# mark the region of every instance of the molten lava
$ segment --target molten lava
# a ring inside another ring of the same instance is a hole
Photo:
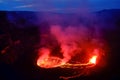
[[[46,56],[44,59],[40,60],[37,61],[37,65],[43,68],[52,68],[60,66],[64,64],[65,63],[61,61],[63,60],[57,57]]]
[[[100,59],[101,61],[101,55],[102,57],[103,50],[102,50],[104,45],[102,44],[100,38],[99,40],[99,36],[97,37],[96,35],[98,34],[93,34],[93,31],[97,29],[96,28],[94,29],[93,30],[87,27],[80,24],[80,26],[79,27],[75,26],[71,26],[63,27],[59,25],[54,25],[50,26],[50,35],[49,35],[45,37],[41,37],[42,40],[41,40],[40,44],[42,48],[41,47],[39,51],[38,49],[38,54],[37,65],[42,68],[57,68],[57,69],[61,68],[65,70],[71,70],[76,72],[71,73],[77,75],[77,72],[81,74],[82,73],[88,73],[90,68],[92,69],[94,69],[90,67],[95,67],[97,61],[97,65]],[[97,32],[98,33],[96,30],[95,33]]]
[[[37,63],[38,66],[44,68],[53,68],[57,67],[64,68],[78,68],[82,66],[91,66],[92,64],[92,66],[96,64],[97,55],[96,57],[96,55],[92,56],[92,59],[91,57],[87,63],[80,63],[74,64],[67,62],[66,63],[66,59],[65,61],[63,57],[63,59],[58,57],[49,55],[50,53],[50,51],[46,49],[45,49],[41,51],[43,55],[38,58]]]
[[[71,70],[71,69],[75,71],[77,73],[69,73],[73,75],[71,76],[61,76],[59,77],[65,79],[63,80],[71,78],[78,77],[83,74],[84,74],[84,72],[91,68],[92,66],[93,68],[96,64],[96,61],[98,57],[99,51],[99,49],[94,49],[91,53],[90,51],[90,56],[93,56],[91,57],[86,56],[89,58],[85,61],[89,61],[88,62],[82,63],[80,61],[73,63],[68,62],[70,61],[66,61],[65,57],[61,58],[57,56],[50,55],[51,51],[49,50],[51,49],[43,48],[39,50],[39,54],[41,54],[37,60],[37,64],[39,67],[48,69],[51,68],[58,68],[59,66],[59,68],[67,70],[67,69]],[[82,68],[82,72],[81,70]]]
[[[93,64],[97,64],[96,63],[97,56],[93,56],[89,61],[89,63]]]

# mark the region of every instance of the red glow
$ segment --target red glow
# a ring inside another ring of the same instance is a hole
[[[39,58],[37,60],[37,65],[43,68],[52,68],[57,67],[63,64],[64,63],[61,58],[53,56],[50,56],[50,50],[45,48],[41,48],[43,49],[40,49],[39,53],[43,55],[39,56]]]
[[[45,58],[41,60],[39,59],[38,58],[37,65],[43,68],[52,68],[57,67],[63,65],[62,59],[58,58],[59,57],[54,57],[46,56]]]
[[[82,74],[90,72],[88,70],[88,69],[95,67],[97,61],[97,65],[99,61],[101,56],[102,50],[103,45],[101,43],[99,39],[99,36],[98,38],[92,35],[91,29],[88,28],[82,25],[80,25],[80,27],[69,26],[64,28],[59,25],[52,25],[50,28],[51,36],[56,39],[51,39],[49,40],[50,37],[43,39],[43,42],[41,39],[42,46],[44,46],[44,48],[40,49],[38,53],[39,54],[40,54],[37,60],[37,65],[42,68],[64,68],[65,70],[69,68],[70,69],[75,70],[75,75],[77,72],[80,73],[79,76]]]
[[[66,68],[70,67],[69,68],[73,67],[71,68],[75,67],[86,66],[93,64],[92,65],[96,64],[97,56],[95,55],[91,58],[90,58],[89,62],[86,63],[72,64],[66,61],[66,59],[57,57],[55,56],[51,56],[50,54],[50,50],[48,49],[41,49],[40,52],[42,54],[37,60],[37,64],[39,67],[46,68],[53,68],[57,67]],[[98,50],[95,49],[93,52],[93,54],[97,54],[96,53],[98,54]]]

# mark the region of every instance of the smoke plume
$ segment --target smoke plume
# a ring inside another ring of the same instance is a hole
[[[89,29],[86,27],[82,25],[81,25],[77,27],[71,26],[67,26],[69,27],[64,28],[58,25],[52,25],[50,29],[51,33],[52,34],[54,35],[60,45],[61,51],[62,54],[63,52],[64,61],[66,61],[66,62],[70,60],[72,56],[73,56],[77,53],[80,52],[83,47],[83,45],[85,45],[89,39],[90,35],[91,37]]]

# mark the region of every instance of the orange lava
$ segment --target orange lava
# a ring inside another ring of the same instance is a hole
[[[64,64],[64,62],[62,62],[62,59],[58,57],[47,56],[41,60],[40,57],[37,61],[37,65],[43,68],[53,68],[58,67]]]
[[[96,64],[96,62],[97,56],[93,56],[92,59],[91,57],[88,63],[85,63],[73,64],[63,61],[65,60],[58,57],[46,55],[47,56],[41,57],[39,57],[37,61],[37,65],[42,68],[54,68],[58,67],[65,68],[74,68],[84,66],[90,66],[91,65],[92,66]]]

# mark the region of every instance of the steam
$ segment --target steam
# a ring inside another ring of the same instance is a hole
[[[65,62],[69,62],[71,59],[73,57],[78,54],[81,54],[81,51],[85,50],[83,51],[89,52],[88,49],[93,48],[98,48],[99,46],[100,35],[99,34],[99,26],[97,24],[97,20],[96,15],[90,12],[90,8],[88,6],[88,0],[86,1],[81,0],[81,4],[83,5],[79,6],[79,8],[70,8],[70,5],[72,5],[71,3],[67,8],[63,8],[63,10],[59,10],[62,12],[60,14],[59,11],[46,12],[39,14],[38,13],[38,18],[40,18],[40,29],[41,35],[48,35],[45,37],[46,39],[42,39],[43,37],[41,37],[41,40],[40,44],[44,44],[41,46],[49,47],[46,45],[49,45],[50,49],[54,49],[55,49],[55,46],[51,45],[51,44],[55,44],[58,43],[57,45],[61,46],[60,47],[60,53],[62,53],[63,59]],[[51,54],[53,51],[51,50]],[[57,39],[57,43],[56,41]],[[50,44],[48,43],[52,43]],[[46,37],[49,37],[47,38]]]
[[[92,14],[89,9],[88,5],[86,0],[81,0],[81,4],[82,3],[84,4],[79,7],[81,8],[71,8],[70,5],[62,10],[58,9],[60,10],[55,9],[56,10],[50,9],[53,12],[45,12],[42,14],[38,14],[38,16],[40,19],[40,30],[41,34],[39,34],[44,36],[40,36],[41,41],[40,44],[41,45],[42,45],[43,51],[40,54],[45,54],[46,51],[43,50],[44,48],[46,50],[50,51],[48,56],[44,55],[42,57],[40,56],[39,55],[38,62],[40,67],[49,68],[58,67],[69,64],[68,67],[72,66],[71,68],[73,68],[73,65],[85,63],[86,67],[88,65],[89,61],[86,61],[90,58],[93,57],[91,61],[90,59],[90,63],[96,63],[96,59],[101,51],[99,51],[100,49],[100,40],[99,27],[97,23],[97,20],[96,15]],[[73,78],[77,76],[80,76],[81,74],[78,75],[69,77],[66,78]],[[76,58],[76,55],[78,59],[73,60],[75,59],[72,58]],[[55,54],[59,54],[59,53],[61,54],[56,56]],[[83,56],[81,58],[81,55],[85,55]],[[80,60],[84,59],[83,60],[83,61]],[[62,53],[62,58],[61,56]],[[42,59],[43,58],[44,56],[44,59]],[[59,12],[60,11],[60,14]],[[59,47],[56,47],[57,46]],[[39,61],[40,60],[42,61]]]
[[[55,36],[55,37],[60,45],[61,50],[61,54],[62,52],[63,54],[64,59],[62,59],[66,62],[68,62],[71,58],[72,57],[78,53],[80,53],[82,49],[89,39],[90,35],[91,37],[90,32],[91,32],[88,27],[81,25],[76,27],[74,26],[70,26],[63,28],[62,26],[56,25],[52,25],[50,29],[52,35]]]
[[[41,40],[40,44],[44,44],[42,46],[48,47],[49,45],[50,49],[55,49],[55,44],[60,46],[60,53],[62,53],[64,63],[65,62],[69,62],[73,57],[82,53],[81,51],[85,51],[85,53],[89,52],[88,49],[91,48],[91,50],[94,46],[94,48],[98,48],[99,46],[99,28],[95,21],[96,18],[95,15],[92,14],[87,12],[83,12],[78,15],[78,13],[76,14],[62,14],[52,13],[48,13],[42,14],[41,20],[41,24],[40,29],[42,34],[40,35],[49,35],[45,37],[47,39],[42,39],[43,37],[41,37]],[[52,55],[53,50],[50,51],[52,51],[51,53]],[[59,44],[56,44],[57,43]],[[54,45],[51,45],[52,44]]]

